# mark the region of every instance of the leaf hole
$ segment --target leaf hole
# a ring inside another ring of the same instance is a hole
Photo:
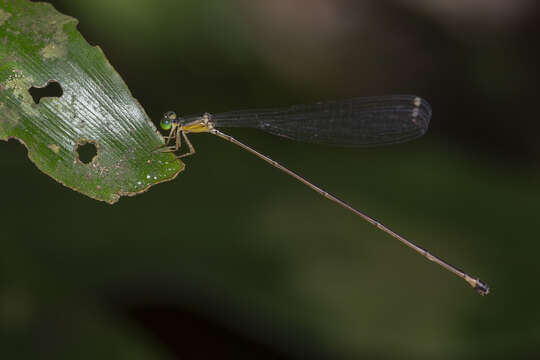
[[[33,86],[28,90],[33,99],[35,104],[39,104],[41,99],[47,97],[61,97],[63,94],[63,89],[57,81],[51,80],[41,87],[35,87]]]
[[[76,145],[75,151],[78,159],[84,164],[88,164],[92,162],[97,155],[97,147],[95,143],[91,141],[85,140]]]

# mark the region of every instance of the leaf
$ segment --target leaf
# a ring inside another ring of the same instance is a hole
[[[49,4],[32,2],[25,0],[4,0],[0,5],[0,140],[15,138],[27,147],[29,157],[39,169],[66,186],[98,200],[114,203],[123,195],[131,196],[148,190],[152,185],[173,179],[185,166],[170,153],[152,152],[165,141],[120,77],[107,60],[100,48],[90,46],[76,29],[77,20],[59,13]],[[82,150],[88,147],[98,154],[84,161]],[[42,91],[47,91],[48,97],[38,97]]]

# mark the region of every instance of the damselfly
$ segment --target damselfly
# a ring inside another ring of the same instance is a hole
[[[337,146],[364,147],[394,144],[408,141],[421,136],[427,131],[432,112],[429,104],[419,97],[410,95],[357,98],[348,100],[293,106],[284,108],[249,110],[179,117],[172,111],[165,114],[160,123],[161,128],[169,131],[165,145],[158,151],[175,152],[180,149],[183,138],[189,150],[176,157],[180,158],[194,154],[195,150],[186,134],[193,133],[211,133],[244,149],[296,179],[328,199],[336,203],[390,235],[426,258],[462,278],[481,295],[489,294],[489,287],[479,279],[471,276],[396,233],[378,221],[358,210],[275,161],[243,143],[217,129],[224,127],[236,127],[255,128],[276,135],[299,141]]]

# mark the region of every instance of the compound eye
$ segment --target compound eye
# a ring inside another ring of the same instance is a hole
[[[172,126],[172,122],[168,117],[165,116],[161,119],[160,126],[163,130],[170,130]]]
[[[166,118],[172,121],[176,120],[177,118],[177,116],[175,112],[171,111],[170,111],[165,114],[165,116]]]

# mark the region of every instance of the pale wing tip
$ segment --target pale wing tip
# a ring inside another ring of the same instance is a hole
[[[411,118],[412,122],[417,126],[420,132],[422,136],[428,129],[432,114],[432,109],[430,105],[427,101],[420,97],[414,96],[412,100],[413,105],[412,109]]]

